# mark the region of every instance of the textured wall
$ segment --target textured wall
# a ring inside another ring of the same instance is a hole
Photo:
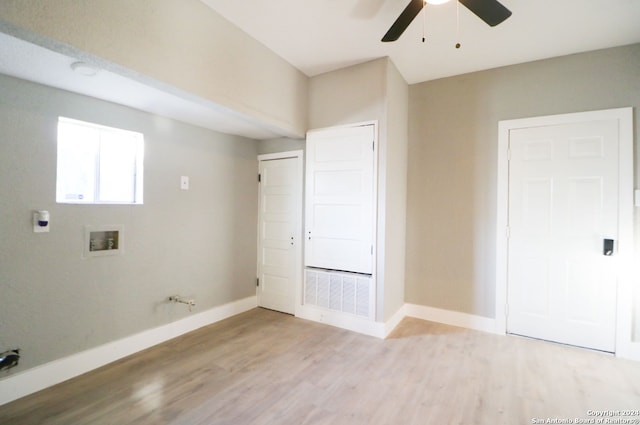
[[[190,314],[186,307],[164,302],[169,295],[178,294],[195,298],[198,312],[255,294],[257,198],[256,169],[257,141],[217,133],[112,104],[0,75],[0,240],[0,350],[19,347],[23,350],[20,366],[11,371],[16,372],[182,318]],[[58,115],[141,132],[145,134],[144,205],[68,205],[55,203],[56,166],[56,128]],[[83,259],[84,225],[124,225],[124,255]],[[51,212],[51,232],[38,234],[32,233],[31,214],[34,209],[45,209]],[[190,191],[179,190],[180,175],[190,176]]]
[[[490,317],[495,315],[495,272],[498,120],[632,106],[640,107],[640,45],[633,45],[500,68],[410,86],[410,124],[407,232],[406,298],[407,302]],[[635,111],[636,151],[637,156],[639,120]],[[636,223],[640,216],[636,208]],[[636,158],[636,180],[638,163]]]

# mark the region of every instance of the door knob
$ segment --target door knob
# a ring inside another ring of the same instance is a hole
[[[612,256],[614,248],[614,240],[612,239],[604,239],[603,246],[603,255],[608,256]]]

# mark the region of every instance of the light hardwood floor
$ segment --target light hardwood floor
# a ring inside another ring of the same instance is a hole
[[[262,309],[256,309],[183,336],[51,388],[0,407],[0,424],[29,425],[173,424],[177,425],[246,424],[256,425],[273,424],[435,424],[501,424],[512,425],[536,423],[534,419],[589,419],[588,410],[640,409],[640,363],[622,360],[605,354],[518,337],[493,335],[409,318],[405,319],[387,340],[380,340]]]

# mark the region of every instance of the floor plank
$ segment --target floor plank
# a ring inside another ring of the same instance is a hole
[[[409,318],[404,319],[388,340],[380,340],[263,309],[256,309],[175,339],[56,386],[0,407],[0,424],[77,425],[171,424],[176,425],[248,424],[252,425],[285,424],[319,425],[326,424],[475,424],[532,424],[534,419],[588,419],[587,410],[640,409],[640,363],[622,360],[605,354],[518,337],[493,335]]]

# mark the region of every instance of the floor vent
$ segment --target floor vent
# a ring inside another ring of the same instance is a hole
[[[373,320],[374,306],[373,308],[374,294],[373,280],[371,276],[352,273],[313,269],[305,269],[304,304],[312,305]]]

